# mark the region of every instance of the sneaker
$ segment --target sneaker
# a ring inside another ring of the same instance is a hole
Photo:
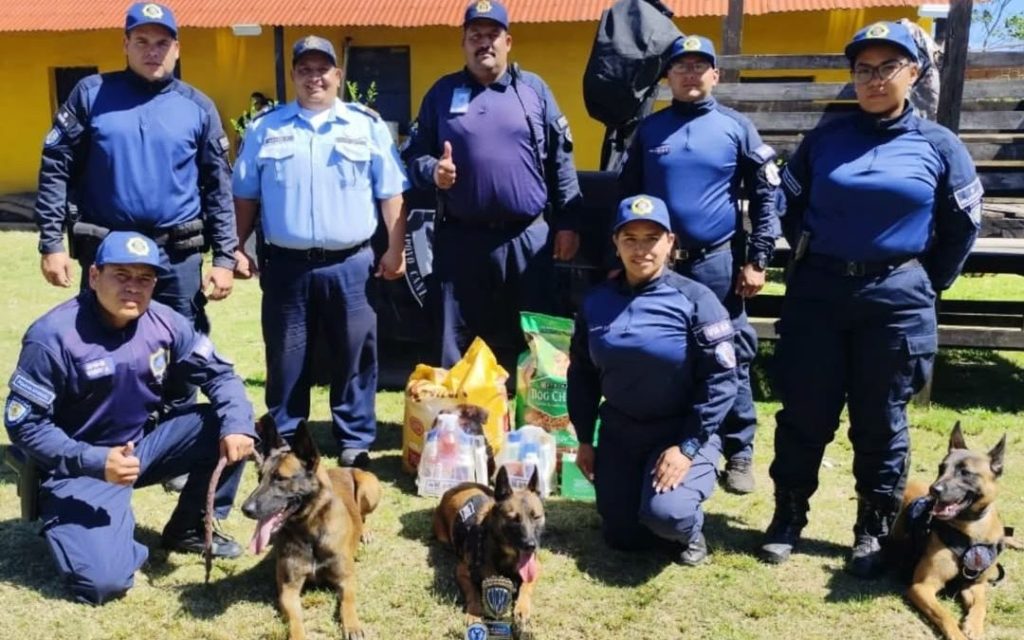
[[[165,491],[169,493],[181,493],[183,490],[188,480],[188,474],[183,474],[178,476],[166,479],[161,483]]]
[[[175,534],[164,531],[161,537],[161,544],[163,548],[177,552],[201,554],[205,553],[205,527],[198,527]],[[241,556],[243,551],[241,546],[232,538],[222,533],[215,526],[212,538],[212,555],[216,558],[235,558]]]
[[[358,449],[353,448],[349,449],[343,449],[339,457],[339,466],[344,467],[352,467],[362,469],[368,468],[370,461],[369,452],[365,449]]]
[[[728,460],[722,480],[722,486],[727,492],[735,494],[749,494],[755,491],[755,481],[752,469],[752,459],[745,457],[733,457]]]
[[[704,563],[708,557],[708,550],[705,536],[701,531],[694,540],[693,540],[684,548],[679,557],[679,562],[684,565],[689,566],[697,566]]]

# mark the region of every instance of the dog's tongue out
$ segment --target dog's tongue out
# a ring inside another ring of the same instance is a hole
[[[257,555],[261,553],[269,546],[270,538],[283,521],[283,512],[279,512],[258,522],[248,548],[252,554]]]
[[[536,578],[538,573],[538,564],[537,557],[535,552],[520,552],[517,567],[517,571],[525,583],[533,582]]]
[[[932,509],[932,515],[937,518],[944,520],[954,518],[960,511],[963,504],[959,502],[936,502]]]

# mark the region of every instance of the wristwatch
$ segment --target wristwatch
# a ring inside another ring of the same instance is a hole
[[[691,460],[693,460],[700,448],[700,444],[696,438],[688,438],[678,445],[679,447],[684,456],[685,456]]]

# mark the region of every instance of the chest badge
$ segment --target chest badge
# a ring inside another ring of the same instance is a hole
[[[160,348],[149,356],[149,362],[150,370],[157,382],[162,382],[168,365],[168,351],[164,348]]]

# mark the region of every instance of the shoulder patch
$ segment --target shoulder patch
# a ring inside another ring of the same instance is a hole
[[[774,161],[768,161],[763,164],[759,173],[766,183],[773,187],[777,187],[781,182],[779,170]]]
[[[193,350],[193,354],[198,356],[205,360],[209,359],[212,355],[214,351],[214,345],[208,336],[204,335],[200,335]]]
[[[788,166],[786,166],[781,173],[781,181],[785,186],[787,190],[795,196],[800,196],[802,193],[802,186],[796,178],[791,173]]]
[[[167,368],[169,351],[165,348],[160,348],[149,355],[149,362],[150,370],[154,377],[158,382],[162,382],[164,378]]]
[[[56,397],[55,392],[45,385],[36,381],[20,370],[15,371],[14,375],[9,383],[9,388],[31,402],[43,408],[50,408]]]
[[[556,125],[561,131],[565,131],[569,125],[567,117],[564,115],[560,115],[556,121]]]
[[[702,325],[696,328],[695,333],[698,343],[704,346],[708,346],[733,337],[734,331],[732,323],[729,319],[725,319]]]
[[[55,116],[55,124],[60,127],[63,131],[68,132],[72,130],[78,122],[77,119],[72,112],[68,109],[66,105],[62,105],[58,110]]]
[[[975,177],[973,181],[967,185],[956,190],[953,195],[958,207],[966,211],[981,201],[984,191],[979,178]]]
[[[767,163],[775,158],[776,154],[775,150],[770,145],[762,144],[751,152],[751,156],[757,160],[761,164]]]
[[[30,408],[25,402],[14,396],[10,396],[7,401],[5,412],[5,422],[8,427],[12,427],[17,425],[25,419],[30,413]]]
[[[61,129],[57,126],[53,126],[47,134],[44,140],[44,146],[49,147],[54,145],[61,140],[63,133]]]
[[[226,153],[230,148],[230,144],[228,139],[226,135],[222,135],[217,139],[216,143],[222,153]]]
[[[716,345],[714,352],[716,361],[725,369],[733,369],[736,365],[736,360],[734,347],[732,341],[723,341]]]

